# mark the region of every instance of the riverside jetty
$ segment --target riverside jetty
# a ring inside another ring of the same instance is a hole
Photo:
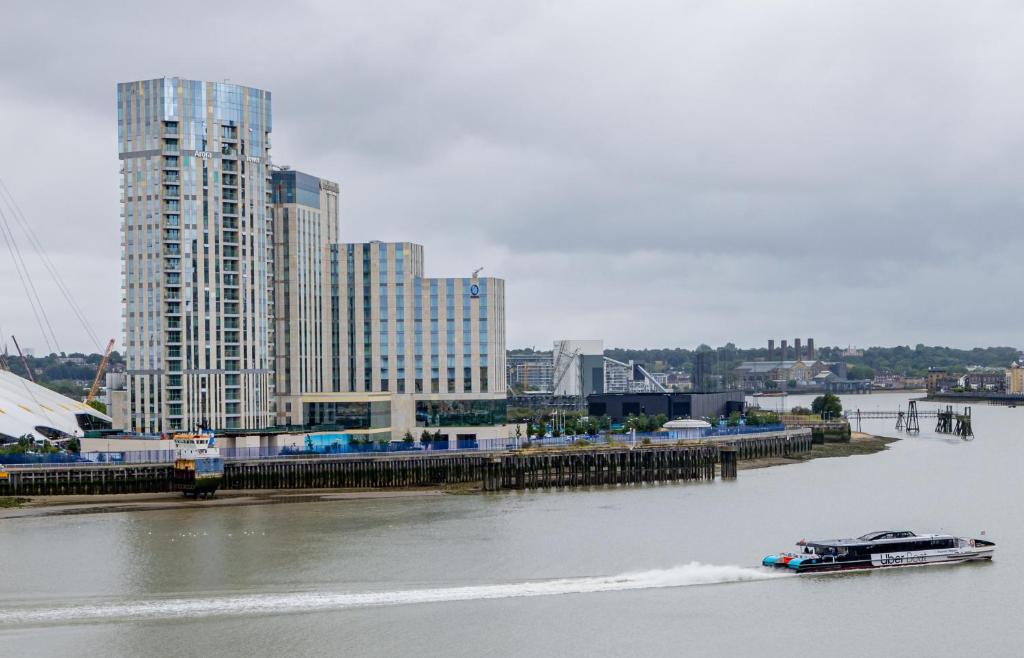
[[[605,445],[491,452],[482,451],[373,455],[298,456],[226,461],[222,488],[230,490],[347,489],[379,489],[477,484],[486,491],[700,481],[737,478],[737,461],[775,457],[796,457],[813,449],[811,429],[797,429],[701,441],[660,442],[647,445]],[[165,492],[172,491],[172,464],[51,464],[8,468],[8,477],[0,479],[0,495],[78,495]]]

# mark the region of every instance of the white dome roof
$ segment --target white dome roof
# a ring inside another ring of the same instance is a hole
[[[712,427],[707,421],[696,419],[680,419],[667,422],[663,425],[664,429],[685,429],[708,428]]]
[[[82,436],[84,432],[79,426],[76,416],[84,413],[110,423],[111,418],[82,403],[45,388],[8,371],[0,370],[0,434],[16,438],[26,434],[32,434],[40,440],[47,439],[45,434],[35,428],[40,427],[48,428],[65,434]]]

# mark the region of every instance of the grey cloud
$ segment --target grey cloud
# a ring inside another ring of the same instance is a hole
[[[816,334],[823,343],[1018,344],[1022,204],[1019,155],[1024,140],[1022,12],[1002,2],[817,2],[489,3],[440,1],[423,3],[180,3],[174,13],[157,4],[13,3],[0,30],[0,136],[5,154],[3,175],[62,258],[105,334],[119,331],[118,249],[114,88],[116,81],[169,75],[232,80],[274,92],[274,159],[341,182],[344,239],[410,239],[425,243],[430,273],[459,275],[479,265],[508,280],[510,344],[548,344],[554,337],[602,335],[610,345],[760,343],[766,335]],[[0,292],[15,318],[21,296],[8,265],[0,264]],[[4,317],[0,323],[32,336],[33,323]],[[66,343],[80,340],[69,323]]]

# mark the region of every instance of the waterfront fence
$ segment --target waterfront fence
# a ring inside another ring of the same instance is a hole
[[[615,445],[672,443],[678,441],[696,441],[711,438],[784,431],[785,427],[781,424],[769,425],[702,428],[698,436],[680,437],[669,432],[625,434],[575,435],[527,439],[523,437],[518,438],[462,439],[454,441],[433,441],[425,443],[398,441],[362,444],[332,444],[314,450],[301,445],[265,447],[220,448],[221,457],[228,461],[298,457],[306,458],[381,455],[396,453],[439,454],[510,451],[526,447],[561,447],[575,445]],[[55,464],[82,465],[105,464],[149,464],[170,463],[175,460],[175,450],[143,450],[139,451],[97,451],[80,453],[22,454],[0,455],[0,463],[7,465],[40,465]]]

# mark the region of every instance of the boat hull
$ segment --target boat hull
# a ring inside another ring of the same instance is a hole
[[[898,554],[878,554],[856,559],[835,559],[830,556],[815,556],[807,557],[783,554],[766,556],[762,561],[762,565],[778,568],[785,568],[799,574],[814,573],[825,573],[856,570],[885,569],[942,564],[954,564],[967,562],[986,561],[993,559],[995,545],[973,547],[968,549],[961,548]]]
[[[203,457],[194,459],[180,459],[176,460],[173,471],[173,481],[174,489],[183,492],[186,496],[203,497],[212,496],[219,487],[223,478],[224,467],[223,460],[218,457]]]

